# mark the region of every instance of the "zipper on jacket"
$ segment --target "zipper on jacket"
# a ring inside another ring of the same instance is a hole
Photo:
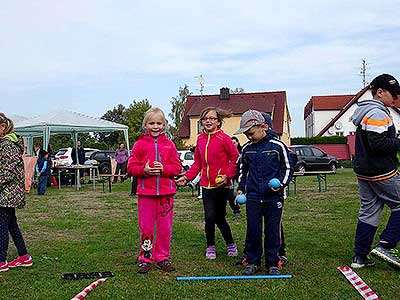
[[[211,186],[211,182],[209,174],[209,170],[208,155],[208,146],[210,141],[211,135],[210,133],[206,133],[208,134],[208,138],[205,148],[205,161],[207,166],[207,170],[206,174],[208,182],[208,188],[212,187]]]
[[[158,137],[156,137],[154,138],[155,150],[155,161],[159,161],[158,143]],[[159,189],[160,179],[160,175],[157,175],[156,178],[156,194],[159,195]]]

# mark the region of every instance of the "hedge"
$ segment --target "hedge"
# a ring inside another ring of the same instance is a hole
[[[291,145],[300,145],[321,144],[346,144],[347,142],[347,137],[343,136],[333,136],[329,137],[325,136],[319,137],[321,136],[316,136],[318,137],[297,137],[291,138]]]

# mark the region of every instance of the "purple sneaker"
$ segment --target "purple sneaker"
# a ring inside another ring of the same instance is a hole
[[[233,244],[227,244],[227,255],[230,257],[234,257],[238,256],[238,251],[236,243],[231,243]]]
[[[207,246],[206,253],[206,258],[212,260],[216,259],[216,247],[214,246],[209,246],[208,248]]]

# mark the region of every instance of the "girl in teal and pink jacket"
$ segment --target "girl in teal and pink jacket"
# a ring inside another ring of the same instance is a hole
[[[166,120],[163,112],[158,108],[152,108],[145,113],[143,124],[146,133],[141,135],[134,145],[128,163],[128,173],[138,178],[137,190],[138,200],[138,217],[140,233],[140,247],[138,273],[145,273],[150,272],[152,262],[157,263],[157,268],[167,271],[173,271],[175,270],[170,261],[170,244],[172,232],[174,196],[176,192],[176,188],[174,177],[180,173],[181,165],[176,147],[172,141],[168,139],[164,132],[166,127]],[[154,229],[156,225],[157,236],[154,239]]]

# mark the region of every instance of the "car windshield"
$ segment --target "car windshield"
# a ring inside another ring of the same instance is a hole
[[[57,153],[56,155],[62,155],[66,153],[68,149],[60,149]]]

